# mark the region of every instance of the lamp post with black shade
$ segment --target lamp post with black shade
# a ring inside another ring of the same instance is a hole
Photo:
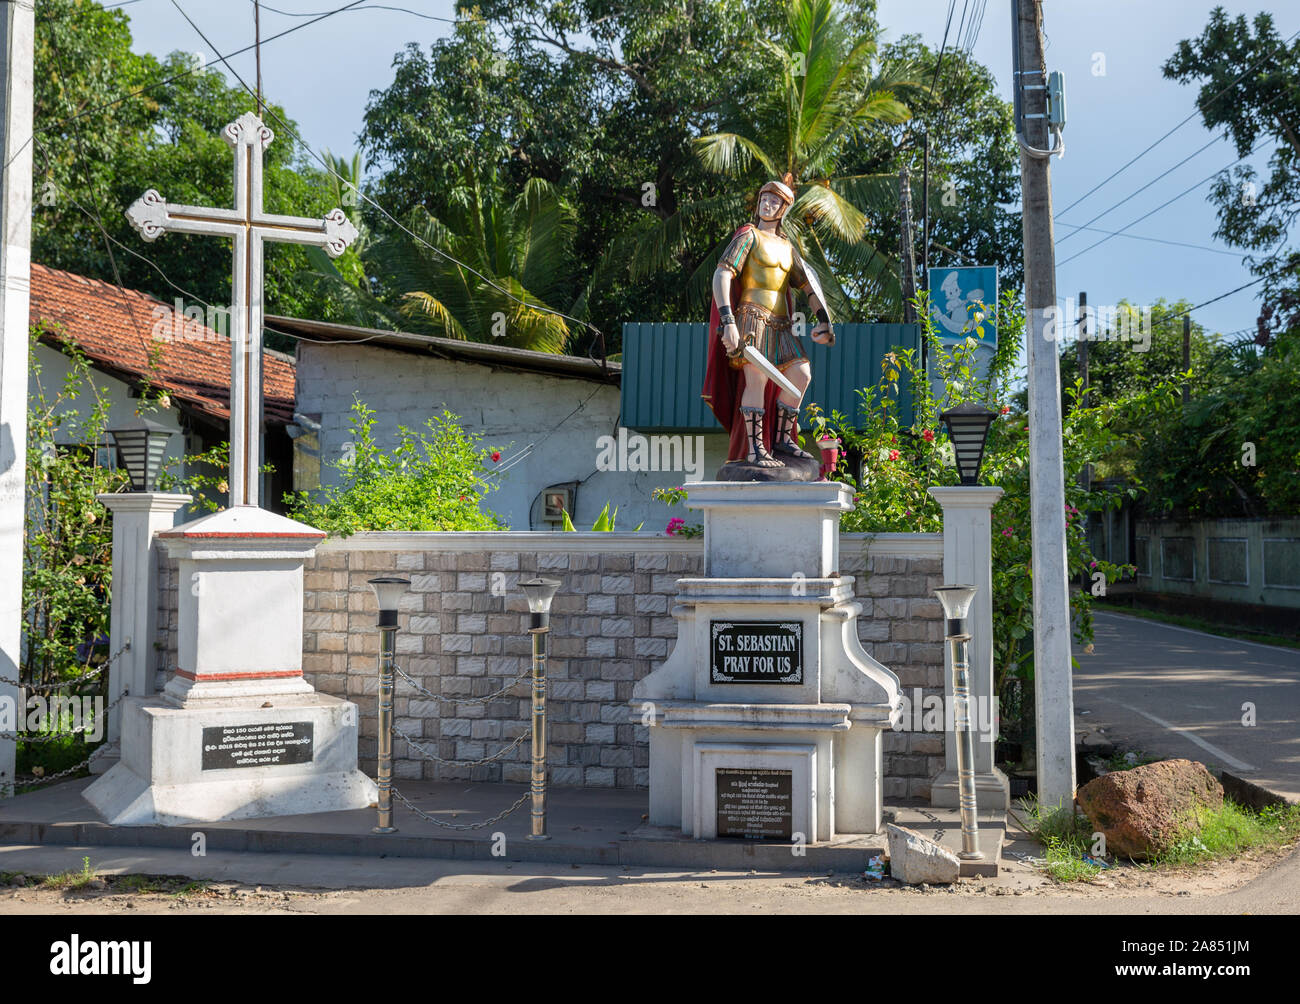
[[[945,767],[931,782],[931,805],[938,807],[956,807],[963,803],[960,763],[964,741],[975,788],[986,807],[1010,808],[1010,781],[994,764],[997,696],[994,692],[993,655],[992,537],[991,512],[1004,490],[978,483],[990,428],[999,413],[981,404],[967,402],[945,410],[940,416],[951,440],[960,484],[927,489],[943,508],[944,582],[966,584],[971,593],[964,606],[971,629],[968,642],[963,642],[962,673],[968,699],[973,696],[977,708],[983,711],[978,719],[979,743],[952,725],[945,732]],[[956,651],[948,645],[949,672],[945,680],[945,699],[956,702]]]
[[[532,634],[532,717],[531,748],[531,840],[549,840],[546,830],[546,766],[545,762],[547,738],[546,719],[546,675],[547,639],[550,628],[550,607],[555,594],[561,583],[557,580],[538,577],[519,584],[525,593],[530,613],[528,633]]]

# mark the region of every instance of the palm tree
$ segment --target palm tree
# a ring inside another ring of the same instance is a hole
[[[761,37],[757,41],[780,70],[768,92],[731,98],[722,108],[720,130],[694,141],[703,167],[732,181],[721,195],[687,204],[657,225],[635,234],[634,275],[667,267],[683,245],[683,230],[705,224],[716,232],[725,218],[731,227],[746,216],[758,187],[766,180],[789,176],[796,196],[782,229],[817,270],[835,315],[843,318],[854,313],[849,297],[834,276],[837,271],[850,277],[863,300],[875,300],[888,313],[901,314],[901,292],[895,262],[879,254],[870,237],[869,218],[894,220],[898,194],[895,174],[844,174],[839,168],[854,142],[870,130],[904,121],[911,115],[897,95],[913,85],[911,66],[878,67],[875,38],[855,36],[839,15],[834,0],[789,0],[783,44]],[[688,284],[693,297],[703,300],[724,239],[700,264]]]
[[[532,178],[512,202],[492,169],[484,177],[467,167],[461,184],[449,193],[446,219],[435,218],[423,207],[416,207],[400,225],[386,225],[383,236],[363,247],[364,277],[360,282],[320,254],[312,262],[336,299],[359,323],[463,340],[487,342],[553,353],[563,352],[570,338],[571,324],[552,303],[563,298],[572,278],[572,241],[576,215],[548,181]]]
[[[570,325],[551,304],[563,295],[571,279],[574,212],[548,181],[530,178],[517,198],[510,202],[494,171],[483,178],[467,169],[464,182],[451,193],[446,221],[434,218],[421,206],[405,221],[406,230],[393,229],[374,248],[372,257],[377,275],[410,329],[451,338],[497,343],[547,352],[563,352],[570,335]]]

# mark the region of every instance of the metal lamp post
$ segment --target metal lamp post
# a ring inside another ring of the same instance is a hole
[[[561,583],[556,579],[534,578],[520,584],[526,595],[530,613],[529,632],[532,636],[532,673],[533,691],[531,749],[532,756],[531,773],[531,831],[528,840],[547,840],[545,799],[546,789],[546,665],[550,607],[556,591]]]
[[[972,486],[978,484],[978,475],[986,444],[989,428],[998,413],[982,405],[969,402],[955,406],[938,416],[947,428],[954,450],[956,463],[962,486]]]
[[[161,424],[141,416],[123,426],[107,430],[116,447],[120,466],[126,470],[130,478],[132,492],[153,492],[155,488],[168,442],[174,433]]]
[[[968,646],[971,637],[967,617],[978,588],[968,585],[944,585],[934,590],[943,607],[946,618],[946,639],[950,647],[959,786],[962,847],[959,857],[968,860],[981,860],[983,856],[978,847],[977,805],[974,772],[974,755],[970,715],[970,677],[968,657]]]
[[[398,625],[397,614],[400,601],[410,584],[409,580],[396,577],[378,577],[368,580],[377,597],[379,609],[378,627],[381,633],[380,672],[380,683],[378,707],[377,825],[372,830],[376,833],[391,833],[397,830],[392,824],[392,774],[395,637]]]

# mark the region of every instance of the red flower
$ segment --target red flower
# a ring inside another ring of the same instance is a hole
[[[501,452],[493,450],[490,456],[492,461],[497,462],[501,459]]]
[[[1013,530],[1009,527],[1002,529],[1002,535],[1009,537],[1013,535]]]
[[[922,438],[927,442],[933,442],[935,438],[935,434],[933,430],[929,429],[925,429],[922,434]]]
[[[1005,415],[1009,413],[1010,409],[1008,405],[1003,405],[1000,410],[1000,414]]]
[[[891,461],[899,459],[899,450],[890,450],[889,454],[889,458]]]

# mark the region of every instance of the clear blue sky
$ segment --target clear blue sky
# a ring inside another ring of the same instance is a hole
[[[1207,0],[1088,0],[1084,3],[1049,0],[1045,5],[1048,69],[1064,72],[1067,84],[1067,156],[1052,163],[1058,261],[1057,286],[1061,298],[1086,289],[1091,304],[1187,297],[1197,304],[1251,280],[1239,256],[1118,236],[1068,262],[1064,261],[1106,235],[1073,231],[1066,223],[1116,231],[1235,160],[1235,149],[1221,138],[1121,206],[1088,223],[1212,139],[1197,116],[1113,180],[1066,212],[1067,208],[1112,171],[1192,112],[1197,88],[1166,81],[1158,69],[1181,38],[1198,36],[1215,4]],[[408,40],[427,44],[448,32],[452,10],[448,0],[365,0],[409,8],[429,16],[373,8],[341,13],[263,46],[264,91],[291,111],[311,147],[351,153],[368,94],[390,83],[392,57]],[[1211,238],[1217,226],[1206,183],[1134,226],[1129,234],[1228,250]],[[168,0],[137,0],[127,5],[137,50],[163,55],[175,49],[202,52],[211,64],[216,58]],[[223,54],[252,43],[252,0],[181,0],[181,4]],[[973,55],[994,71],[1004,97],[1010,98],[1010,0],[969,0],[969,10],[985,9]],[[948,0],[879,0],[879,17],[889,39],[914,32],[933,45],[943,39]],[[1208,328],[1229,332],[1252,327],[1259,307],[1252,288],[1204,308],[1194,316]],[[1257,5],[1223,0],[1230,14],[1271,10],[1283,39],[1300,29],[1300,10],[1292,0]],[[271,0],[277,10],[323,13],[345,0]],[[263,39],[310,18],[285,16],[262,7]],[[252,53],[232,59],[236,71],[253,81]],[[1094,53],[1105,54],[1105,76],[1093,75]],[[958,0],[949,43],[957,39],[957,21],[968,0]],[[1255,157],[1261,167],[1271,146]]]

